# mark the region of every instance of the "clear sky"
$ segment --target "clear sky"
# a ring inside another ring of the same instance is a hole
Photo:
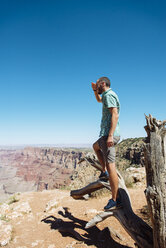
[[[112,84],[111,88],[118,94],[121,104],[120,122],[121,123],[121,138],[146,136],[144,129],[145,122],[144,113],[151,114],[158,119],[162,120],[166,119],[166,1],[156,0],[53,0],[0,0],[0,7],[0,141],[0,145],[19,144],[61,144],[92,143],[98,139],[102,109],[102,105],[96,102],[90,83],[105,75],[110,78]]]

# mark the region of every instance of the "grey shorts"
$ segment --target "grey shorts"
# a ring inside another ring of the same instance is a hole
[[[110,147],[107,147],[107,142],[108,136],[103,136],[101,137],[97,140],[97,141],[102,152],[106,163],[111,163],[115,162],[115,158],[116,154],[115,149],[115,145],[119,142],[120,138],[120,136],[115,136],[113,137],[114,145]]]

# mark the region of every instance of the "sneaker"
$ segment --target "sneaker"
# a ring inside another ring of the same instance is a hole
[[[99,174],[99,179],[104,180],[108,180],[109,179],[109,175],[107,171],[103,172],[101,172],[100,176]]]
[[[120,208],[122,206],[116,202],[118,201],[114,201],[113,199],[110,199],[107,204],[104,208],[105,211],[107,211]]]

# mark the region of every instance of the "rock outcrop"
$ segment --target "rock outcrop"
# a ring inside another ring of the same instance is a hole
[[[125,169],[131,166],[141,167],[144,166],[144,151],[143,153],[144,146],[144,142],[145,138],[129,138],[131,139],[126,139],[121,141],[116,147],[117,166],[118,166]]]

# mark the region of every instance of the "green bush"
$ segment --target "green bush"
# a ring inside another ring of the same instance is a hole
[[[16,195],[12,195],[9,199],[8,203],[9,205],[13,203],[20,201],[18,200],[20,199],[16,198]]]

